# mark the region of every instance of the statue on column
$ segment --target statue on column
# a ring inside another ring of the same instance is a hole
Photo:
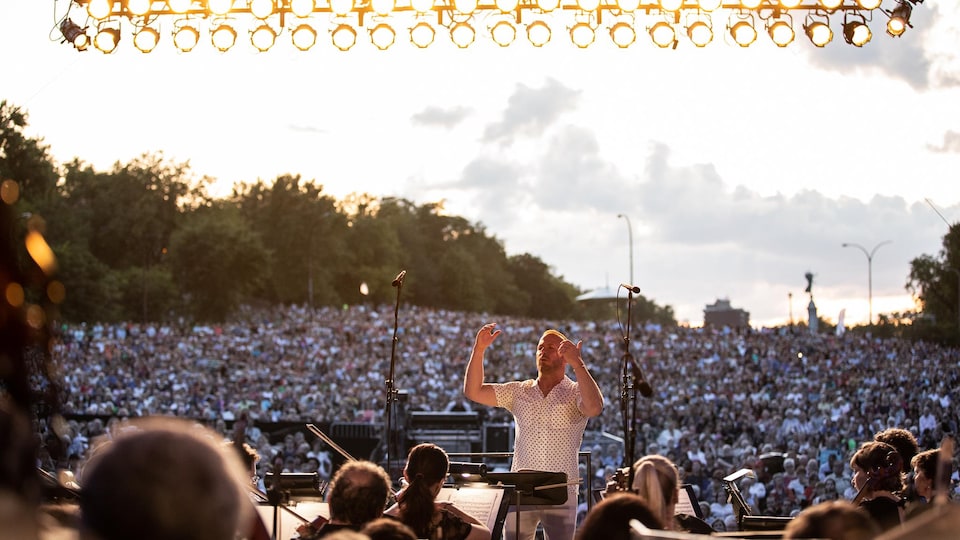
[[[818,322],[817,309],[813,299],[812,288],[814,274],[809,271],[804,274],[807,281],[807,285],[805,292],[809,294],[810,300],[808,306],[808,323],[811,334],[817,333],[818,327]]]

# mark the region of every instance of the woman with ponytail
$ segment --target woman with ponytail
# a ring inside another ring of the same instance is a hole
[[[632,470],[633,478],[631,491],[639,495],[663,525],[663,529],[674,530],[699,534],[710,534],[715,531],[704,521],[693,515],[676,513],[679,496],[680,478],[678,469],[672,461],[664,456],[654,454],[645,456],[634,463]]]
[[[397,504],[386,511],[386,515],[395,517],[412,529],[419,539],[434,540],[490,540],[491,533],[488,528],[473,517],[447,502],[435,502],[436,497],[439,493],[448,474],[449,460],[445,451],[434,444],[424,443],[415,446],[410,450],[403,473],[406,486],[397,496]]]
[[[634,464],[632,490],[639,495],[658,518],[667,530],[677,529],[674,517],[676,505],[678,501],[679,474],[677,468],[672,461],[662,455],[648,455],[641,458]]]

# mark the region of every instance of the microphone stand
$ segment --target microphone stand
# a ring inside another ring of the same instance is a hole
[[[624,425],[624,461],[622,467],[631,467],[631,486],[632,484],[632,465],[634,460],[635,438],[636,390],[632,383],[633,361],[630,351],[630,338],[632,323],[632,310],[633,290],[628,288],[628,303],[626,332],[623,338],[624,350],[621,363],[622,376],[621,399],[621,406]],[[628,391],[632,390],[632,394]]]
[[[392,441],[392,426],[393,404],[396,400],[397,392],[394,385],[396,354],[396,346],[398,342],[398,322],[401,290],[406,272],[404,269],[397,277],[392,284],[397,290],[394,314],[394,322],[389,373],[388,377],[385,382],[386,388],[386,406],[385,415],[386,469],[391,479],[393,478],[392,473],[391,453]]]

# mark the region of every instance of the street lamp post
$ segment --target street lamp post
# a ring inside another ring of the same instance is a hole
[[[893,242],[890,239],[877,244],[868,252],[862,245],[855,243],[843,243],[841,247],[854,247],[862,251],[867,258],[868,266],[868,298],[869,320],[869,325],[873,326],[872,311],[872,258],[880,246]]]
[[[625,219],[628,227],[629,256],[629,279],[630,279],[629,283],[632,287],[634,285],[633,264],[634,259],[633,252],[632,227],[630,220],[628,216],[624,214],[618,214],[617,217]]]

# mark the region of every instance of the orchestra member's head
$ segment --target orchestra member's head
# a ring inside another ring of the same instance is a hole
[[[245,490],[250,478],[237,454],[224,446],[222,436],[207,428],[184,420],[167,417],[136,421],[95,447],[81,474],[80,511],[81,515],[80,538],[84,540],[158,540],[174,538],[182,540],[232,540],[247,530],[252,509]]]
[[[675,508],[678,501],[678,489],[680,482],[679,473],[676,466],[670,459],[660,455],[648,455],[639,459],[633,466],[633,476],[632,491],[638,494],[659,519],[663,525],[663,529],[674,529],[674,522]]]

